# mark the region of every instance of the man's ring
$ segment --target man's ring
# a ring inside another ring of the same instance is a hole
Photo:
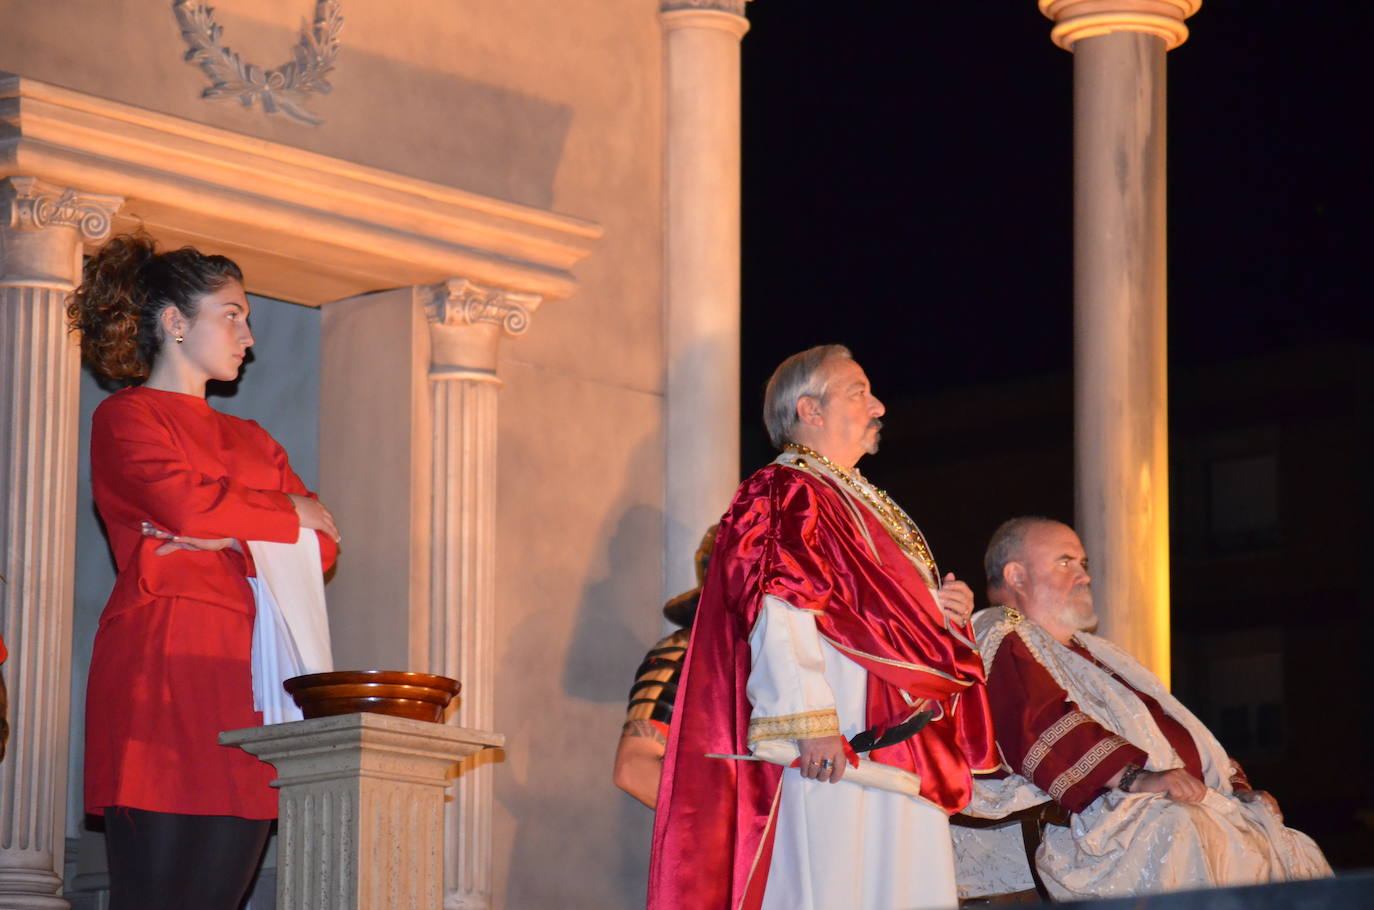
[[[822,770],[828,771],[833,769],[834,763],[832,759],[827,759],[821,762]]]

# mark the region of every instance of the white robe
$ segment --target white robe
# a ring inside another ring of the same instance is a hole
[[[1208,793],[1203,803],[1178,802],[1160,794],[1109,791],[1072,817],[1069,827],[1047,826],[1037,857],[1037,868],[1051,896],[1056,900],[1122,896],[1190,888],[1251,884],[1331,875],[1331,869],[1318,847],[1308,836],[1286,826],[1261,802],[1243,802],[1231,791],[1232,762],[1210,731],[1165,688],[1160,679],[1115,645],[1094,635],[1079,633],[1078,640],[1099,660],[1140,692],[1152,697],[1190,732],[1200,754]],[[1029,618],[1013,624],[998,607],[975,616],[979,646],[989,670],[1005,635],[1019,634],[1029,650],[1083,713],[1148,753],[1147,770],[1165,770],[1184,766],[1140,698],[1097,666],[1061,645]],[[962,897],[1031,887],[1028,869],[1018,877],[1013,867],[1025,868],[1018,825],[988,833],[975,829],[955,829]],[[992,818],[1050,798],[1025,778],[1014,775],[1002,781],[977,781],[968,814]]]
[[[776,825],[776,832],[762,910],[918,910],[956,906],[953,860],[947,814],[924,800],[888,790],[861,786],[844,779],[834,785],[801,778],[799,769],[784,768]],[[753,719],[786,717],[834,710],[838,715],[840,733],[848,739],[865,728],[867,672],[820,637],[812,614],[769,595],[751,634],[752,668],[747,687]],[[919,785],[918,776],[897,771]]]

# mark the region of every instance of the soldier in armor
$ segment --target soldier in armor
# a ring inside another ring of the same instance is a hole
[[[663,614],[671,622],[681,627],[657,642],[649,651],[637,670],[635,682],[630,691],[626,717],[617,749],[613,777],[615,785],[652,809],[656,806],[659,783],[678,683],[690,638],[700,593],[700,588],[715,540],[716,526],[711,526],[694,555],[698,587],[672,598],[664,605]]]

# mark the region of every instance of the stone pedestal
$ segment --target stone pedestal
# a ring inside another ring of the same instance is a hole
[[[444,793],[454,763],[481,750],[502,745],[505,738],[497,734],[376,714],[352,714],[221,733],[220,744],[238,746],[275,766],[279,775],[272,785],[280,788],[277,910],[439,910],[444,900]]]
[[[1095,599],[1101,620],[1098,631],[1132,653],[1167,682],[1169,678],[1169,525],[1168,516],[1165,55],[1188,37],[1184,19],[1197,10],[1201,0],[1040,0],[1040,9],[1054,21],[1053,41],[1074,53],[1075,215],[1075,403],[1076,525],[1094,566]]]
[[[82,245],[106,237],[120,198],[83,194],[27,177],[10,177],[0,182],[0,404],[0,630],[11,655],[3,670],[9,693],[10,754],[0,766],[0,907],[17,910],[55,910],[69,906],[60,896],[64,846],[74,550],[79,354],[75,337],[65,327],[65,299],[80,278]]]
[[[666,162],[666,385],[665,596],[672,596],[696,585],[691,559],[703,533],[726,509],[739,481],[740,135],[740,40],[748,29],[744,0],[663,0],[660,15],[665,35],[667,89]]]

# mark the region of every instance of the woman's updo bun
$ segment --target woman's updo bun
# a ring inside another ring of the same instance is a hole
[[[218,255],[206,255],[191,247],[159,254],[154,239],[142,232],[113,237],[85,262],[81,284],[71,295],[67,310],[69,326],[80,333],[82,358],[102,379],[125,384],[137,383],[147,378],[164,341],[158,317],[167,306],[174,306],[189,320],[194,320],[200,299],[232,280],[242,282],[242,272],[232,260]]]

